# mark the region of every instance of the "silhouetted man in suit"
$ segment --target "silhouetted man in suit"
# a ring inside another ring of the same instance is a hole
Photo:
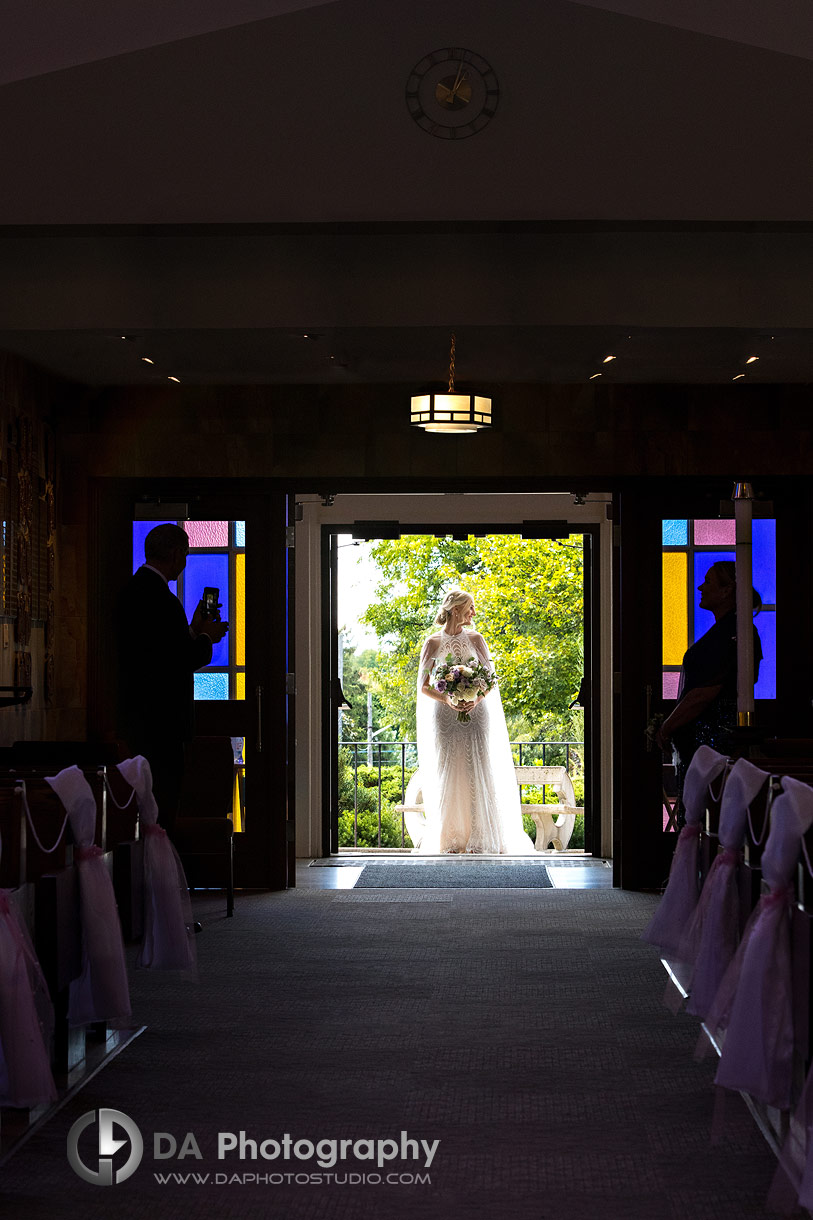
[[[145,563],[130,579],[116,602],[116,627],[119,659],[118,728],[132,755],[143,754],[150,763],[160,822],[171,834],[180,798],[184,761],[184,744],[194,736],[194,672],[211,662],[213,644],[223,639],[229,625],[206,616],[202,601],[197,607],[190,625],[180,600],[169,589],[168,582],[177,578],[185,566],[189,548],[188,537],[182,528],[170,523],[158,525],[145,538]]]

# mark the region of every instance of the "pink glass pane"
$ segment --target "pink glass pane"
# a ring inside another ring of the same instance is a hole
[[[228,521],[185,521],[183,527],[190,538],[190,548],[197,548],[228,547]]]
[[[711,545],[716,546],[735,545],[735,521],[731,519],[720,520],[716,519],[694,520],[694,539],[695,545]]]
[[[663,699],[677,699],[680,679],[680,671],[663,671],[662,688]]]

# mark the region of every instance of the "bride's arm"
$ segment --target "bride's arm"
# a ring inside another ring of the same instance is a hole
[[[435,658],[435,648],[436,642],[432,636],[425,643],[422,650],[419,666],[418,685],[418,693],[426,696],[433,700],[444,704],[450,707],[455,707],[447,693],[437,691],[429,685],[429,680],[433,662]]]

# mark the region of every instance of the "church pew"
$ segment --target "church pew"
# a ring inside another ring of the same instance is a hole
[[[18,786],[15,781],[0,781],[0,888],[14,889],[25,883],[27,873],[26,858],[27,836],[27,826],[20,793]]]
[[[104,768],[90,767],[81,769],[93,792],[97,809],[96,826],[94,842],[106,851],[108,834],[107,821],[107,796],[104,778]],[[19,765],[13,768],[0,770],[0,777],[7,776],[25,781],[27,787],[35,783],[50,788],[45,782],[46,778],[54,776],[63,768],[57,765],[44,764],[27,766]]]
[[[78,879],[75,868],[71,866],[40,877],[35,885],[35,949],[54,1004],[55,1022],[53,1063],[55,1075],[67,1076],[85,1057],[85,1028],[69,1028],[68,1019],[69,983],[80,975],[82,958]]]
[[[127,942],[141,940],[144,928],[144,876],[143,843],[140,837],[138,809],[133,790],[116,767],[109,767],[106,774],[109,789],[107,795],[107,817],[108,841],[113,847],[113,879],[124,938]]]
[[[109,853],[113,880],[125,941],[139,940],[143,933],[143,846],[138,840],[138,812],[135,799],[126,804],[132,792],[115,767],[90,766],[81,768],[94,794],[97,806],[96,843]],[[55,774],[65,765],[65,758],[58,758],[52,762],[42,761],[36,766],[19,765],[5,772],[11,782],[23,779],[28,787],[36,786],[37,791],[52,792],[44,779]],[[46,867],[42,852],[38,851],[32,865],[38,871]],[[52,805],[58,799],[52,794],[46,801]],[[54,819],[46,812],[49,824]]]
[[[35,882],[44,875],[58,872],[71,866],[73,862],[73,844],[69,826],[66,821],[65,810],[55,793],[44,780],[34,776],[11,776],[18,782],[22,782],[31,820],[27,826],[26,881]]]
[[[701,887],[704,881],[718,852],[719,842],[719,821],[725,782],[724,777],[720,777],[707,789],[704,816],[701,822],[700,839],[698,847],[698,865]],[[730,763],[723,776],[727,777]]]

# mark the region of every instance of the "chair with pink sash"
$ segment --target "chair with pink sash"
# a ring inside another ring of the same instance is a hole
[[[50,1046],[54,1023],[54,1013],[46,984],[27,932],[15,909],[12,896],[5,890],[0,890],[0,1105],[21,1108],[29,1108],[56,1100],[57,1093],[50,1065]]]
[[[682,934],[698,902],[698,848],[700,827],[710,786],[719,779],[721,788],[725,780],[727,758],[707,746],[703,745],[698,748],[688,768],[684,782],[683,801],[686,812],[686,824],[680,832],[673,859],[668,884],[660,903],[652,919],[642,935],[642,939],[658,947],[667,959],[678,961]]]
[[[122,934],[113,887],[102,849],[94,844],[97,813],[96,801],[87,780],[78,767],[72,766],[46,779],[66,809],[75,843],[74,858],[78,873],[82,939],[82,966],[80,975],[70,983],[69,1022],[73,1027],[96,1022],[120,1023],[129,1019],[131,1012]]]
[[[192,970],[197,962],[192,929],[192,917],[187,882],[179,856],[165,830],[156,824],[159,812],[153,793],[151,769],[148,760],[141,755],[119,763],[118,769],[124,779],[135,790],[144,845],[144,935],[136,964],[146,968]]]
[[[739,947],[727,969],[705,1020],[710,1033],[723,1045],[715,1083],[728,1089],[745,1091],[761,1103],[786,1111],[791,1106],[794,1045],[791,937],[791,914],[795,898],[794,881],[803,835],[813,823],[813,787],[789,777],[783,777],[782,790],[771,806],[770,829],[761,862],[763,878],[771,890],[762,896],[747,925]]]
[[[722,849],[713,860],[697,904],[684,930],[679,947],[678,957],[683,966],[686,989],[690,991],[687,1012],[702,1017],[708,1012],[724,974],[736,951],[740,935],[740,906],[737,876],[746,829],[749,808],[752,802],[769,781],[770,776],[745,759],[739,759],[733,765],[727,777],[722,798],[719,823],[719,844]]]

